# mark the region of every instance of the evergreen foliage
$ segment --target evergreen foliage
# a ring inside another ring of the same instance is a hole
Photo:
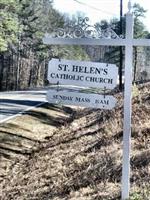
[[[14,44],[17,40],[18,24],[18,20],[17,15],[19,8],[19,1],[17,0],[1,0],[0,3],[0,52],[6,51],[13,42]]]
[[[0,17],[2,22],[0,26],[0,58],[1,56],[0,65],[0,90],[16,90],[31,87],[41,86],[45,84],[47,72],[47,65],[49,60],[53,57],[58,57],[72,59],[82,59],[87,57],[86,53],[84,53],[84,49],[78,46],[74,47],[72,46],[68,47],[64,46],[56,46],[44,45],[42,39],[46,32],[50,33],[54,31],[56,28],[64,26],[65,20],[69,20],[59,13],[53,8],[53,2],[48,0],[1,0],[0,5]]]
[[[48,61],[53,57],[81,60],[88,60],[104,62],[109,62],[117,64],[119,66],[119,47],[103,47],[95,46],[97,47],[65,46],[43,45],[42,38],[46,32],[51,33],[58,28],[63,28],[65,23],[71,20],[69,17],[61,14],[53,8],[53,1],[47,0],[1,0],[0,3],[0,70],[0,90],[15,90],[44,85],[46,80],[47,68]],[[141,19],[144,15],[146,11],[138,4],[134,4],[135,25],[134,34],[135,38],[142,37],[149,37],[149,33],[144,26]],[[112,19],[109,24],[105,19],[96,24],[103,29],[109,26],[119,35],[119,25],[120,23],[118,19]],[[134,71],[136,75],[137,68],[137,63],[138,51],[135,47],[134,66],[135,64]],[[149,48],[141,48],[146,58],[149,58]],[[123,18],[123,34],[125,31],[125,18]],[[77,16],[74,16],[73,20],[77,20]],[[83,17],[81,12],[78,17]],[[149,65],[149,61],[145,64]]]

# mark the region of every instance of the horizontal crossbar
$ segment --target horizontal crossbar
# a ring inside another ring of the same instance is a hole
[[[150,39],[133,39],[133,46],[150,46]]]
[[[43,43],[45,44],[54,45],[93,45],[110,46],[124,46],[128,45],[129,41],[128,39],[101,39],[83,38],[54,38],[46,37],[43,39]],[[150,46],[150,39],[133,39],[132,41],[132,45],[135,46]],[[131,43],[130,44],[131,46]]]

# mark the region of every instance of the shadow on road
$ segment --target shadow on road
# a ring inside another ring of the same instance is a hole
[[[9,99],[0,99],[0,105],[4,106],[5,105],[10,105],[11,106],[15,104],[16,106],[16,104],[20,105],[31,106],[38,105],[36,104],[42,103],[42,101],[32,100],[26,100],[22,99],[24,100]]]
[[[12,116],[20,113],[21,112],[25,112],[23,111],[33,106],[35,106],[41,103],[42,103],[42,101],[30,100],[23,100],[7,99],[0,99],[0,119],[4,119],[10,116]]]

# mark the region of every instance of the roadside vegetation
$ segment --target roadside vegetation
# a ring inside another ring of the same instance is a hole
[[[77,107],[56,106],[48,104],[44,106],[28,112],[24,115],[9,122],[1,125],[0,130],[1,140],[3,140],[3,146],[0,147],[1,153],[1,177],[0,181],[1,197],[2,200],[19,199],[19,200],[28,199],[47,200],[45,199],[58,200],[99,200],[120,200],[121,182],[122,154],[122,138],[123,134],[122,129],[123,107],[122,96],[121,92],[115,94],[118,100],[118,104],[116,108],[110,111],[102,110],[77,108]],[[150,97],[150,84],[146,83],[135,89],[139,93],[133,97],[132,131],[131,174],[131,193],[130,200],[146,200],[150,199]]]

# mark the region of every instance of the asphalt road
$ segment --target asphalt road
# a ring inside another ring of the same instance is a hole
[[[31,91],[26,91],[4,92],[0,92],[0,123],[1,123],[10,119],[14,117],[19,114],[31,109],[32,108],[40,105],[46,102],[46,90],[42,90],[38,91],[33,90]]]

